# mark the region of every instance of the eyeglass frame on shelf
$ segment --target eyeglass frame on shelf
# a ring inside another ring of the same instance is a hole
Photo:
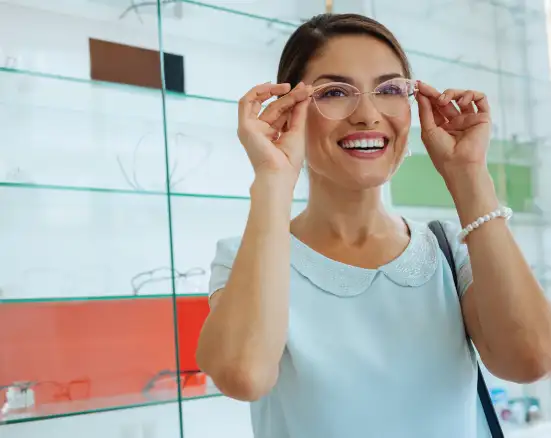
[[[147,271],[141,272],[132,277],[130,281],[133,295],[135,296],[139,295],[139,292],[146,284],[174,279],[176,280],[189,278],[193,276],[198,276],[205,275],[206,271],[200,267],[193,267],[182,273],[175,269],[171,269],[170,267],[159,267]],[[154,276],[157,272],[168,271],[173,274],[155,278]],[[142,277],[149,277],[144,280],[139,281]]]

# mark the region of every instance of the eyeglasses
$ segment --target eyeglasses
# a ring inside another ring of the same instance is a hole
[[[379,85],[372,91],[362,92],[354,86],[347,83],[333,82],[320,85],[314,88],[312,96],[314,102],[321,115],[328,119],[335,120],[340,120],[345,119],[354,113],[358,106],[362,95],[367,94],[370,98],[375,108],[382,114],[393,117],[402,115],[408,112],[415,97],[417,90],[414,80],[403,78],[395,78],[384,82]]]
[[[138,295],[141,289],[146,285],[150,283],[159,282],[170,280],[173,278],[177,281],[181,279],[187,279],[194,276],[201,276],[206,274],[205,270],[199,267],[192,268],[183,273],[168,267],[162,267],[139,273],[131,278],[131,283],[133,295]]]
[[[185,388],[189,381],[195,376],[202,372],[199,370],[188,370],[179,372],[170,370],[162,370],[153,376],[142,389],[142,393],[148,393],[155,390],[166,389],[172,389],[174,383],[178,382],[180,380],[182,388]]]
[[[84,379],[72,380],[68,382],[46,381],[32,381],[14,382],[8,385],[0,386],[0,396],[4,390],[6,391],[12,389],[21,394],[24,394],[32,390],[35,405],[53,403],[64,401],[68,401],[85,400],[90,398],[91,386],[91,380],[88,378],[82,378]],[[3,408],[6,409],[6,404]]]

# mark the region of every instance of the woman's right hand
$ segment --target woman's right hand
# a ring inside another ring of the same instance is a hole
[[[265,174],[276,175],[291,181],[294,187],[305,157],[305,133],[307,109],[310,101],[311,87],[300,83],[291,91],[289,84],[276,84],[266,83],[253,88],[239,100],[239,115],[238,136],[248,155],[257,177]],[[283,96],[270,103],[260,114],[262,103],[274,96]]]

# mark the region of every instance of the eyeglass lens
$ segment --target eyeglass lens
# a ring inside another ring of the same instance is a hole
[[[318,109],[323,116],[329,119],[338,120],[347,118],[355,111],[363,94],[367,94],[375,107],[380,113],[390,116],[397,116],[402,115],[409,110],[414,97],[414,82],[410,80],[402,78],[396,78],[385,82],[376,87],[374,91],[370,93],[362,93],[355,87],[349,84],[343,83],[329,83],[317,88],[312,96]]]

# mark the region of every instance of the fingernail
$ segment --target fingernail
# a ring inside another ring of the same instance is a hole
[[[443,93],[438,99],[439,102],[443,102],[446,98],[446,95]]]

